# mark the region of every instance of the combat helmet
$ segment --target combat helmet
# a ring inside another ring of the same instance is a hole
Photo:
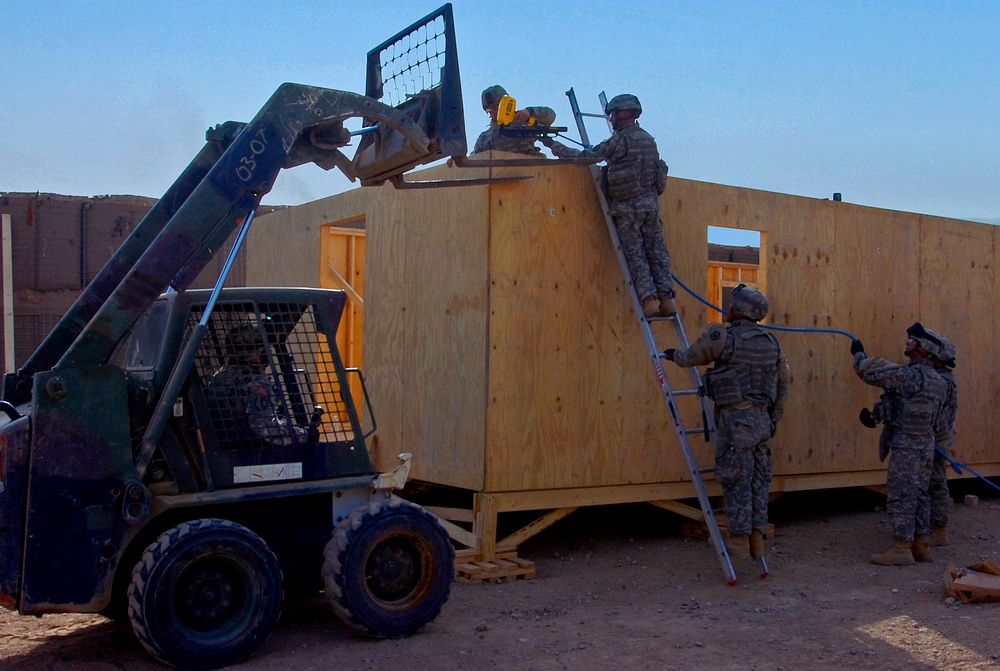
[[[940,339],[942,343],[942,348],[938,358],[943,362],[950,363],[953,368],[954,365],[954,361],[956,357],[956,349],[953,343],[948,339],[942,336]]]
[[[631,94],[621,94],[612,98],[606,105],[605,112],[609,115],[612,111],[621,110],[634,110],[636,119],[642,114],[642,107],[637,97]]]
[[[503,97],[507,95],[507,91],[501,85],[493,85],[483,90],[481,97],[482,105],[483,109],[486,109],[498,103]]]
[[[908,336],[915,341],[933,358],[940,361],[944,361],[954,358],[954,346],[949,342],[951,354],[950,357],[945,356],[945,344],[946,340],[941,335],[934,331],[923,327],[920,322],[916,322],[906,329]]]
[[[265,344],[259,326],[253,323],[243,323],[231,328],[226,335],[225,345],[232,363],[246,364],[255,362],[256,359],[264,358]]]
[[[732,290],[732,305],[731,310],[741,316],[756,322],[761,320],[767,315],[769,308],[768,300],[765,294],[756,288],[749,287],[741,283]]]

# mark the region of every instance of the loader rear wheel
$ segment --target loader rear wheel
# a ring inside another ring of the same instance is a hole
[[[146,550],[133,572],[128,594],[129,616],[138,639],[153,656],[171,665],[187,669],[206,670],[234,664],[252,655],[266,642],[279,618],[282,599],[282,576],[275,556],[262,539],[243,526],[222,519],[202,519],[181,524],[160,535]]]
[[[448,597],[454,573],[454,550],[445,531],[433,516],[415,505],[396,498],[357,509],[336,528],[324,552],[323,578],[326,594],[336,613],[353,629],[374,637],[395,638],[413,633],[435,618]]]

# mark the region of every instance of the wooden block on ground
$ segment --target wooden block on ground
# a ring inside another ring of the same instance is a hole
[[[977,506],[979,502],[979,498],[975,495],[970,494],[966,495],[964,501],[966,506],[973,507]]]
[[[456,580],[463,583],[472,584],[487,582],[498,582],[504,579],[514,580],[519,579],[535,579],[535,565],[532,561],[516,557],[511,557],[506,559],[498,559],[492,562],[477,561],[456,563]]]

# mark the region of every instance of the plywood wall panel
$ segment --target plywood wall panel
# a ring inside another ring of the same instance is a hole
[[[621,480],[622,413],[621,342],[621,277],[601,261],[613,251],[600,218],[596,196],[586,190],[589,174],[580,168],[519,170],[533,179],[491,188],[491,266],[490,381],[487,462],[488,489],[495,491],[573,487],[615,483]]]
[[[749,190],[744,198],[752,201],[756,223],[767,242],[767,252],[761,254],[762,264],[766,269],[766,290],[771,309],[766,323],[785,328],[837,328],[834,320],[836,279],[831,271],[836,260],[834,212],[828,203]],[[827,472],[845,455],[838,449],[835,434],[844,422],[839,406],[831,404],[810,408],[809,398],[832,397],[850,373],[849,340],[839,336],[795,331],[775,331],[789,362],[792,380],[784,416],[772,448],[775,469],[784,474]]]
[[[378,449],[380,465],[401,450],[415,453],[412,477],[469,489],[481,489],[483,477],[487,366],[487,191],[485,187],[454,189],[398,191],[381,186],[383,193],[368,214],[369,225],[365,371],[371,378],[372,399],[391,413],[384,425],[380,422]],[[442,168],[424,173],[424,178],[451,171]]]
[[[406,439],[403,428],[406,405],[405,372],[401,355],[406,345],[406,325],[401,316],[410,298],[406,294],[407,281],[405,259],[398,250],[406,246],[409,234],[405,221],[396,221],[391,217],[396,210],[390,204],[396,199],[389,186],[381,186],[366,208],[366,302],[363,370],[378,424],[372,450],[377,469],[384,470],[390,467],[397,454],[410,450],[403,447]],[[415,468],[425,459],[420,454],[413,462]]]
[[[959,387],[959,411],[956,428],[955,457],[961,461],[973,463],[997,461],[1000,457],[997,448],[997,388],[995,371],[998,361],[995,345],[996,320],[995,249],[996,227],[920,215],[920,319],[922,324],[941,333],[956,345],[958,366],[953,371]]]

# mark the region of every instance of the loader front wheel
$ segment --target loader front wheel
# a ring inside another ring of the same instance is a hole
[[[129,615],[135,634],[144,647],[159,660],[180,668],[206,670],[234,664],[252,655],[266,642],[278,620],[283,596],[281,572],[275,556],[262,539],[243,526],[222,519],[201,519],[181,524],[160,535],[146,550],[134,569],[128,593]]]
[[[383,638],[396,638],[414,633],[437,616],[449,595],[454,572],[454,551],[447,533],[432,515],[415,505],[396,498],[357,509],[336,528],[324,552],[323,578],[326,595],[338,616],[354,629],[368,635]]]

